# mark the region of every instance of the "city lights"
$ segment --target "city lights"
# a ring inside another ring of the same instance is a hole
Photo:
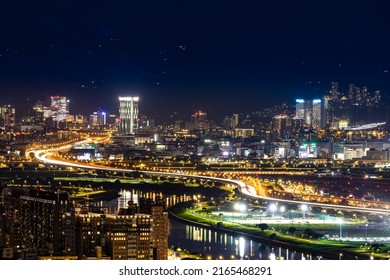
[[[211,1],[182,10],[182,5],[168,1],[145,4],[138,1],[108,4],[43,3],[6,1],[2,4],[0,62],[0,260],[140,260],[157,261],[202,260],[198,275],[179,273],[179,277],[210,277],[209,263],[214,264],[212,271],[222,277],[250,277],[260,265],[257,276],[280,276],[287,271],[287,278],[318,277],[322,270],[300,269],[298,274],[289,273],[288,264],[281,269],[276,261],[263,266],[249,260],[337,260],[388,260],[390,256],[390,120],[388,31],[390,26],[383,16],[387,10],[379,3],[352,5],[341,1],[320,6],[264,3],[225,5]],[[342,266],[351,279],[371,273],[384,274],[377,267],[363,270],[359,263],[356,269]],[[111,271],[124,275],[132,269],[128,263]],[[336,268],[328,270],[327,278],[337,278]],[[2,265],[2,275],[8,275],[8,265]],[[69,273],[79,273],[70,269],[57,269]],[[98,270],[89,270],[102,277]]]

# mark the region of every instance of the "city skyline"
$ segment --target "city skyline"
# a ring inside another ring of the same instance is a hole
[[[47,5],[27,2],[24,10],[12,3],[6,3],[2,9],[0,33],[3,37],[0,47],[0,91],[5,103],[14,103],[18,100],[56,95],[67,96],[74,105],[72,111],[79,113],[86,109],[93,111],[104,103],[111,110],[117,108],[116,97],[123,95],[142,95],[144,113],[160,117],[169,115],[176,111],[191,112],[203,110],[212,114],[225,115],[240,111],[250,112],[283,102],[292,102],[297,98],[316,98],[326,92],[331,82],[338,81],[347,92],[348,83],[352,83],[361,87],[366,86],[372,91],[380,90],[386,99],[389,92],[388,78],[390,63],[387,51],[389,44],[387,33],[389,22],[382,2],[330,2],[314,4],[306,0],[296,3],[283,2],[265,4],[249,1],[239,5],[232,3],[208,3],[190,2],[185,6],[176,0],[169,3],[136,3],[120,2],[109,7],[102,3],[71,1]],[[265,98],[272,95],[273,99]]]
[[[138,126],[137,121],[141,116],[154,119],[159,124],[169,124],[178,120],[186,121],[190,119],[199,112],[206,112],[217,125],[223,125],[224,119],[229,116],[240,114],[257,114],[278,108],[274,113],[275,116],[279,114],[293,114],[295,110],[295,116],[299,118],[303,118],[303,110],[300,114],[295,107],[298,103],[302,104],[306,100],[312,100],[320,106],[326,106],[321,110],[325,114],[325,108],[329,108],[329,102],[333,102],[338,101],[343,103],[347,103],[359,110],[354,113],[363,117],[366,108],[370,113],[373,108],[381,108],[376,113],[375,121],[383,121],[388,118],[383,109],[388,106],[386,99],[386,95],[379,90],[373,90],[365,86],[350,83],[346,86],[341,85],[337,82],[331,82],[323,93],[302,99],[302,95],[295,96],[291,101],[260,107],[250,111],[246,108],[237,108],[231,112],[217,113],[210,107],[209,111],[201,109],[191,109],[186,111],[182,108],[175,108],[172,104],[169,108],[170,114],[159,115],[154,112],[147,114],[151,110],[144,104],[149,102],[141,96],[134,97],[136,102],[133,120],[134,125]],[[76,112],[74,107],[79,107],[86,104],[85,100],[79,104],[71,101],[67,96],[56,96],[50,95],[39,99],[34,97],[18,101],[14,104],[5,104],[0,96],[0,104],[17,109],[16,120],[33,117],[34,111],[43,112],[43,118],[47,120],[47,117],[52,116],[55,122],[62,121],[66,121],[67,116],[71,116],[76,119],[80,117],[93,119],[92,123],[102,122],[106,123],[108,116],[121,118],[121,111],[125,114],[122,108],[121,101],[110,108],[107,104],[114,100],[101,102],[98,106],[89,110],[88,106],[83,106],[83,112]],[[329,112],[322,116],[323,121],[329,117]],[[117,96],[115,101],[119,100],[128,95]],[[343,116],[353,122],[358,120],[351,120],[351,116]],[[141,100],[141,108],[139,111],[138,104]],[[206,107],[193,105],[193,108]],[[320,121],[318,113],[317,114],[317,122]],[[370,118],[366,121],[373,122]],[[307,125],[311,122],[307,119]],[[323,128],[325,123],[321,124]]]
[[[176,274],[184,266],[175,264],[172,270],[162,264],[159,270],[153,269],[153,263],[129,262],[100,274],[103,264],[86,272],[63,269],[67,277],[120,275],[135,276],[139,271],[158,272],[166,277],[171,272],[180,277],[216,275],[230,277],[281,276],[275,263],[265,266],[246,260],[390,260],[390,48],[388,4],[383,0],[343,1],[286,1],[157,0],[129,1],[73,0],[43,1],[21,0],[1,3],[0,16],[0,260],[112,260],[115,267],[116,260],[243,260],[233,265],[219,263],[211,269],[201,263]],[[57,276],[51,267],[45,270],[27,269],[42,278]],[[12,266],[0,267],[3,274],[18,277],[19,272]],[[300,270],[306,277],[322,275],[317,267],[312,273]],[[367,278],[374,270],[365,268],[359,276]]]

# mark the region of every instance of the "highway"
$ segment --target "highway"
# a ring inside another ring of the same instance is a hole
[[[279,202],[290,203],[299,205],[304,204],[308,206],[313,206],[350,211],[354,211],[366,213],[381,214],[390,215],[390,209],[367,208],[342,205],[321,203],[274,198],[258,195],[253,187],[238,180],[235,180],[223,178],[198,175],[193,175],[181,173],[149,171],[142,171],[143,173],[151,175],[169,176],[179,178],[190,178],[207,180],[219,182],[236,185],[241,193],[256,199]],[[55,159],[49,157],[56,151],[61,151],[69,149],[71,145],[67,145],[57,148],[33,151],[36,158],[44,163],[71,167],[88,169],[112,171],[113,172],[129,172],[140,171],[138,170],[125,169],[89,164],[84,164]],[[92,142],[92,139],[86,139],[75,144],[86,144]]]

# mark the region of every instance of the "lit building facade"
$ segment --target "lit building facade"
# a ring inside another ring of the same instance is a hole
[[[138,127],[138,107],[139,97],[119,97],[119,110],[120,120],[119,135],[123,136],[124,135],[134,134]]]
[[[305,103],[304,99],[296,99],[296,118],[299,119],[304,119],[305,114],[304,103]]]
[[[0,129],[7,133],[12,133],[14,132],[15,122],[15,108],[9,105],[4,106],[0,107]]]
[[[53,121],[58,123],[62,121],[66,121],[69,113],[69,101],[66,97],[62,96],[51,96],[50,101],[50,106],[53,113],[52,118],[53,116]]]
[[[322,126],[321,122],[322,114],[322,105],[321,99],[306,100],[302,99],[296,99],[296,119],[303,119],[306,127],[308,127],[312,128],[316,130],[320,129]]]
[[[105,126],[107,123],[107,116],[106,112],[99,110],[96,112],[92,112],[94,113],[90,115],[89,120],[89,124],[92,126]]]
[[[14,188],[7,188],[2,192],[3,210],[7,225],[3,230],[3,238],[6,244],[0,244],[0,246],[21,250],[23,252],[30,252],[47,254],[62,253],[65,248],[65,237],[66,217],[65,213],[70,211],[72,205],[69,201],[69,195],[66,193],[62,193],[50,191],[29,190]]]
[[[234,136],[235,138],[239,137],[244,138],[249,138],[253,136],[254,136],[254,129],[250,128],[237,128],[235,129],[234,130]]]
[[[207,119],[207,113],[205,112],[199,111],[197,112],[191,116],[191,119],[193,130],[201,131],[205,131],[209,129],[209,123]]]
[[[317,130],[321,128],[321,107],[321,99],[313,99],[312,102],[312,110],[311,127],[312,127]]]
[[[68,217],[68,224],[67,239],[67,247],[66,251],[71,255],[77,255],[79,259],[87,259],[93,257],[103,257],[115,260],[149,260],[153,258],[153,249],[152,234],[153,228],[151,215],[143,214],[122,215],[91,213],[77,213],[72,216],[69,212]]]

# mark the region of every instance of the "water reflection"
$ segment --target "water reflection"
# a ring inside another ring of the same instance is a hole
[[[104,208],[106,213],[118,213],[119,209],[128,207],[128,202],[131,201],[139,205],[139,199],[143,198],[155,200],[157,196],[162,199],[166,209],[178,203],[185,202],[193,200],[198,200],[198,196],[194,195],[166,195],[160,192],[155,192],[149,191],[149,192],[132,189],[123,189],[117,194],[121,195],[116,199],[109,201],[101,201],[92,203],[92,206],[97,207]]]
[[[241,236],[233,236],[229,234],[217,232],[213,230],[183,224],[175,220],[170,220],[169,246],[174,247],[180,247],[189,251],[200,253],[206,257],[210,257],[214,259],[243,259],[262,260],[277,259],[292,260],[313,259],[317,259],[317,256],[310,255],[285,248],[273,246],[255,241]]]

